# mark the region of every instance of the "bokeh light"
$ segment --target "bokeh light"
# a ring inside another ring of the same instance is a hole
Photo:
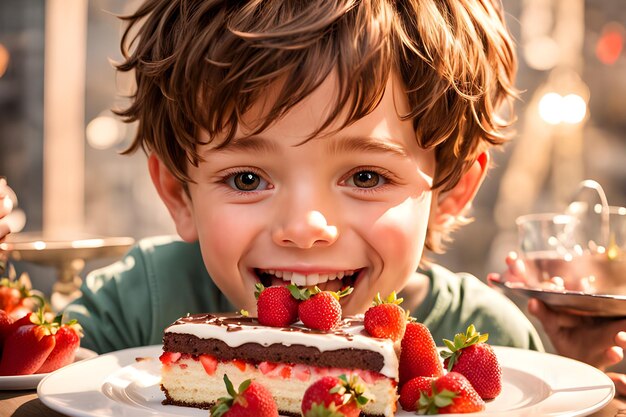
[[[568,94],[564,96],[554,92],[551,92],[544,95],[540,100],[538,106],[539,115],[545,122],[552,125],[556,125],[560,123],[577,124],[583,121],[587,113],[587,105],[585,101],[580,95],[574,94]]]
[[[9,52],[5,46],[1,43],[0,44],[0,78],[4,75],[8,67],[10,56]]]
[[[540,99],[538,107],[540,117],[547,123],[553,125],[559,124],[561,121],[561,107],[562,97],[556,93],[552,92],[546,94]]]
[[[107,115],[103,115],[95,118],[87,125],[86,132],[87,141],[90,146],[96,149],[102,150],[110,148],[117,144],[123,139],[125,132],[125,128],[123,124],[113,117]]]
[[[623,49],[624,39],[624,27],[618,23],[614,22],[610,22],[605,25],[596,45],[595,52],[599,61],[606,65],[612,65],[616,63]]]
[[[562,98],[562,107],[561,118],[564,123],[575,124],[579,123],[583,121],[585,117],[587,109],[587,105],[582,97],[576,94],[569,94]]]

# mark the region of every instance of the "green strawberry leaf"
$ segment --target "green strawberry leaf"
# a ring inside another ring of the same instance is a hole
[[[449,348],[451,352],[446,351],[442,351],[442,354],[443,356],[444,352],[450,354],[455,351],[456,351],[456,348],[453,342],[447,339],[443,339],[444,344]]]
[[[336,295],[337,300],[350,294],[353,292],[354,288],[350,287],[346,287],[335,293]]]
[[[312,293],[308,288],[300,288],[294,284],[289,284],[287,287],[289,290],[292,296],[297,300],[303,301],[307,300],[311,297]]]
[[[344,404],[346,404],[353,400],[356,402],[358,408],[361,408],[371,400],[366,396],[366,390],[365,386],[361,380],[358,375],[352,375],[349,380],[344,373],[338,377],[341,381],[344,392],[339,394],[344,395]]]
[[[380,293],[377,293],[377,294],[373,301],[372,306],[375,306],[383,304],[395,304],[399,305],[403,302],[403,298],[397,298],[396,292],[394,290],[392,293],[383,300],[380,295]]]
[[[255,291],[254,296],[255,294],[255,299],[259,300],[258,299],[261,293],[265,290],[265,286],[261,283],[256,283],[255,287]]]
[[[453,399],[457,397],[457,393],[445,389],[435,395],[434,396],[434,403],[438,408],[442,408],[450,405],[453,403]]]
[[[432,415],[439,414],[439,409],[451,405],[458,394],[452,391],[445,389],[437,393],[434,382],[432,383],[432,392],[429,396],[425,391],[421,392],[420,397],[417,403],[417,414],[424,415]]]
[[[221,417],[229,410],[232,405],[232,398],[224,397],[218,399],[216,403],[210,410],[210,417]]]
[[[226,388],[229,395],[233,398],[234,398],[237,396],[237,392],[236,392],[232,383],[228,377],[227,374],[224,374],[224,378],[223,379],[225,383]]]
[[[253,380],[249,379],[244,381],[239,385],[238,393],[240,394],[244,392],[250,385],[252,381]]]

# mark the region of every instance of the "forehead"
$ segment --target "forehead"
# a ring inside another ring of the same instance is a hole
[[[216,137],[212,139],[209,148],[214,150],[231,148],[253,147],[259,144],[258,136],[265,138],[281,138],[293,145],[305,143],[311,139],[323,139],[327,137],[355,138],[368,137],[395,142],[399,138],[412,139],[403,145],[417,145],[411,120],[403,120],[401,116],[409,112],[408,100],[402,83],[396,75],[389,78],[383,95],[379,103],[369,114],[343,127],[348,117],[348,109],[343,108],[339,114],[331,114],[337,106],[337,78],[333,74],[308,96],[287,111],[260,133],[257,129],[263,124],[274,104],[280,88],[279,84],[270,86],[262,97],[241,117],[234,137],[229,143],[225,143],[225,137]],[[338,150],[343,150],[353,142],[347,140],[344,145],[329,145],[339,146]],[[319,131],[328,119],[332,120],[330,125]]]
[[[409,108],[404,86],[397,77],[391,76],[387,82],[383,95],[378,104],[370,113],[348,125],[343,126],[348,110],[344,108],[328,127],[318,132],[323,123],[331,116],[329,112],[336,107],[336,79],[330,76],[313,92],[262,131],[258,131],[258,126],[262,124],[267,113],[272,107],[276,92],[279,87],[269,88],[265,97],[253,105],[250,111],[243,115],[234,137],[226,143],[221,137],[207,146],[200,152],[206,157],[228,154],[245,153],[249,155],[284,155],[287,149],[303,147],[304,157],[314,156],[310,152],[320,153],[329,157],[346,154],[368,153],[415,160],[423,171],[434,173],[434,150],[427,151],[419,146],[412,120],[403,118]]]

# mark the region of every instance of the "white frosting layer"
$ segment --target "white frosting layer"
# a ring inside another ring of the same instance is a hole
[[[303,326],[300,321],[289,328],[271,327],[251,323],[249,318],[241,317],[242,321],[237,321],[237,316],[232,315],[218,316],[207,315],[183,318],[165,329],[165,333],[190,334],[203,339],[218,339],[224,341],[229,347],[237,347],[247,343],[256,343],[266,347],[275,344],[281,344],[286,346],[299,345],[314,347],[322,351],[328,351],[348,348],[378,352],[384,359],[384,367],[378,372],[390,378],[398,379],[398,358],[395,352],[393,341],[386,339],[373,338],[367,334],[361,321],[358,317],[344,320],[341,326],[330,332],[323,332],[313,331]],[[206,320],[198,319],[206,316]]]

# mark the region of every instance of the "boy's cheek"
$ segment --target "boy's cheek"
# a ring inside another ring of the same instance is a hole
[[[380,242],[382,250],[386,253],[400,257],[419,255],[424,245],[429,215],[429,201],[419,202],[408,200],[403,204],[399,205],[389,209],[378,219],[373,224],[371,231],[371,242]]]

